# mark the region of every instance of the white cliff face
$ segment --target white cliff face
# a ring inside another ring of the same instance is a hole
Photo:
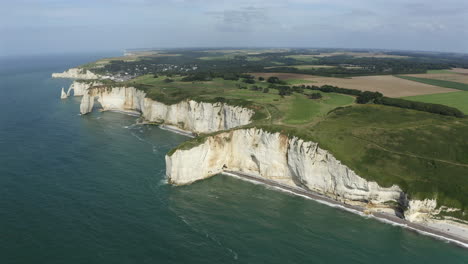
[[[380,204],[387,201],[399,201],[402,191],[397,185],[387,188],[380,187],[376,182],[369,182],[359,176],[353,171],[334,158],[330,153],[318,147],[317,143],[307,142],[297,138],[289,138],[279,133],[270,133],[256,128],[235,130],[208,137],[205,142],[188,150],[177,150],[171,155],[166,156],[166,172],[170,182],[177,185],[187,184],[218,174],[224,170],[243,172],[291,186],[315,191],[335,199],[340,200],[369,202],[375,204]]]
[[[62,86],[61,93],[61,99],[66,99],[68,97],[64,90],[64,89]]]
[[[72,89],[73,91],[73,95],[76,96],[83,96],[87,91],[89,89],[94,86],[102,85],[102,83],[98,81],[90,82],[73,81],[73,82],[70,86],[67,92],[67,96],[70,96],[71,94]]]
[[[428,221],[431,217],[432,216],[437,214],[440,212],[436,212],[437,202],[435,199],[427,199],[423,200],[410,200],[408,203],[408,207],[406,211],[405,212],[405,218],[412,222],[428,222]]]
[[[54,78],[64,78],[83,79],[98,79],[100,76],[96,74],[95,74],[89,70],[85,69],[76,68],[72,68],[68,70],[63,72],[64,73],[53,73],[52,76]]]
[[[190,100],[171,105],[166,105],[162,103],[146,98],[146,94],[142,91],[131,87],[118,87],[110,88],[100,87],[89,89],[84,95],[80,107],[80,114],[86,114],[91,112],[94,104],[94,98],[96,98],[104,110],[133,111],[138,111],[142,113],[142,117],[151,122],[160,122],[169,125],[175,126],[181,129],[198,133],[208,133],[232,128],[248,124],[255,111],[248,109],[229,105],[221,103],[209,103],[197,102]]]

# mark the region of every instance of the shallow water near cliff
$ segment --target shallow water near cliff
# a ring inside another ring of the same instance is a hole
[[[96,112],[84,117],[79,116],[79,98],[59,99],[60,87],[70,85],[70,80],[51,79],[50,74],[109,54],[81,54],[62,56],[48,56],[29,58],[12,58],[0,62],[0,263],[259,263],[413,263],[468,263],[468,250],[397,227],[323,205],[316,202],[230,177],[221,175],[189,186],[175,187],[166,184],[164,155],[169,150],[188,138],[153,126],[135,126],[136,117],[110,112]]]

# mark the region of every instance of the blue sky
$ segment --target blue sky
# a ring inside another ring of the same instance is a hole
[[[125,48],[166,47],[223,47],[230,46],[305,47],[342,47],[448,51],[468,53],[468,0],[446,0],[442,1],[426,0],[252,0],[164,0],[0,0],[0,55],[52,53],[89,51],[120,50]]]

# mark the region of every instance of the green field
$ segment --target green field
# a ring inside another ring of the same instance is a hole
[[[288,79],[284,81],[289,85],[295,85],[304,84],[309,83],[307,84],[314,83],[314,81],[299,79]]]
[[[457,108],[466,114],[468,114],[468,92],[464,91],[459,92],[454,92],[438,94],[423,95],[417,96],[404,97],[404,99],[437,104],[441,104]]]
[[[397,75],[397,77],[404,79],[418,82],[436,86],[447,88],[457,89],[459,90],[468,91],[468,84],[443,80],[432,79],[416,77],[409,76]]]
[[[289,55],[284,57],[289,58],[291,58],[300,61],[309,63],[313,63],[319,61],[315,56],[316,55]]]
[[[427,73],[430,74],[459,74],[448,69],[443,69],[445,70],[428,70]]]
[[[353,103],[355,99],[353,97],[332,93],[321,93],[323,97],[322,99],[314,100],[309,99],[305,96],[301,94],[294,94],[294,100],[291,101],[289,109],[285,118],[283,122],[287,124],[302,124],[310,122],[316,117],[325,116],[328,112],[337,107],[342,106],[349,105]]]

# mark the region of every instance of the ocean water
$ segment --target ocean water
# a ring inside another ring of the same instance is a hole
[[[323,205],[313,201],[226,176],[218,176],[188,186],[172,187],[165,182],[165,153],[188,138],[151,126],[135,125],[136,117],[108,112],[79,116],[79,98],[59,99],[60,87],[68,87],[70,80],[51,79],[50,74],[97,58],[117,54],[69,54],[65,55],[8,58],[0,58],[0,263],[100,263],[363,263],[468,263],[468,250],[397,227]]]

